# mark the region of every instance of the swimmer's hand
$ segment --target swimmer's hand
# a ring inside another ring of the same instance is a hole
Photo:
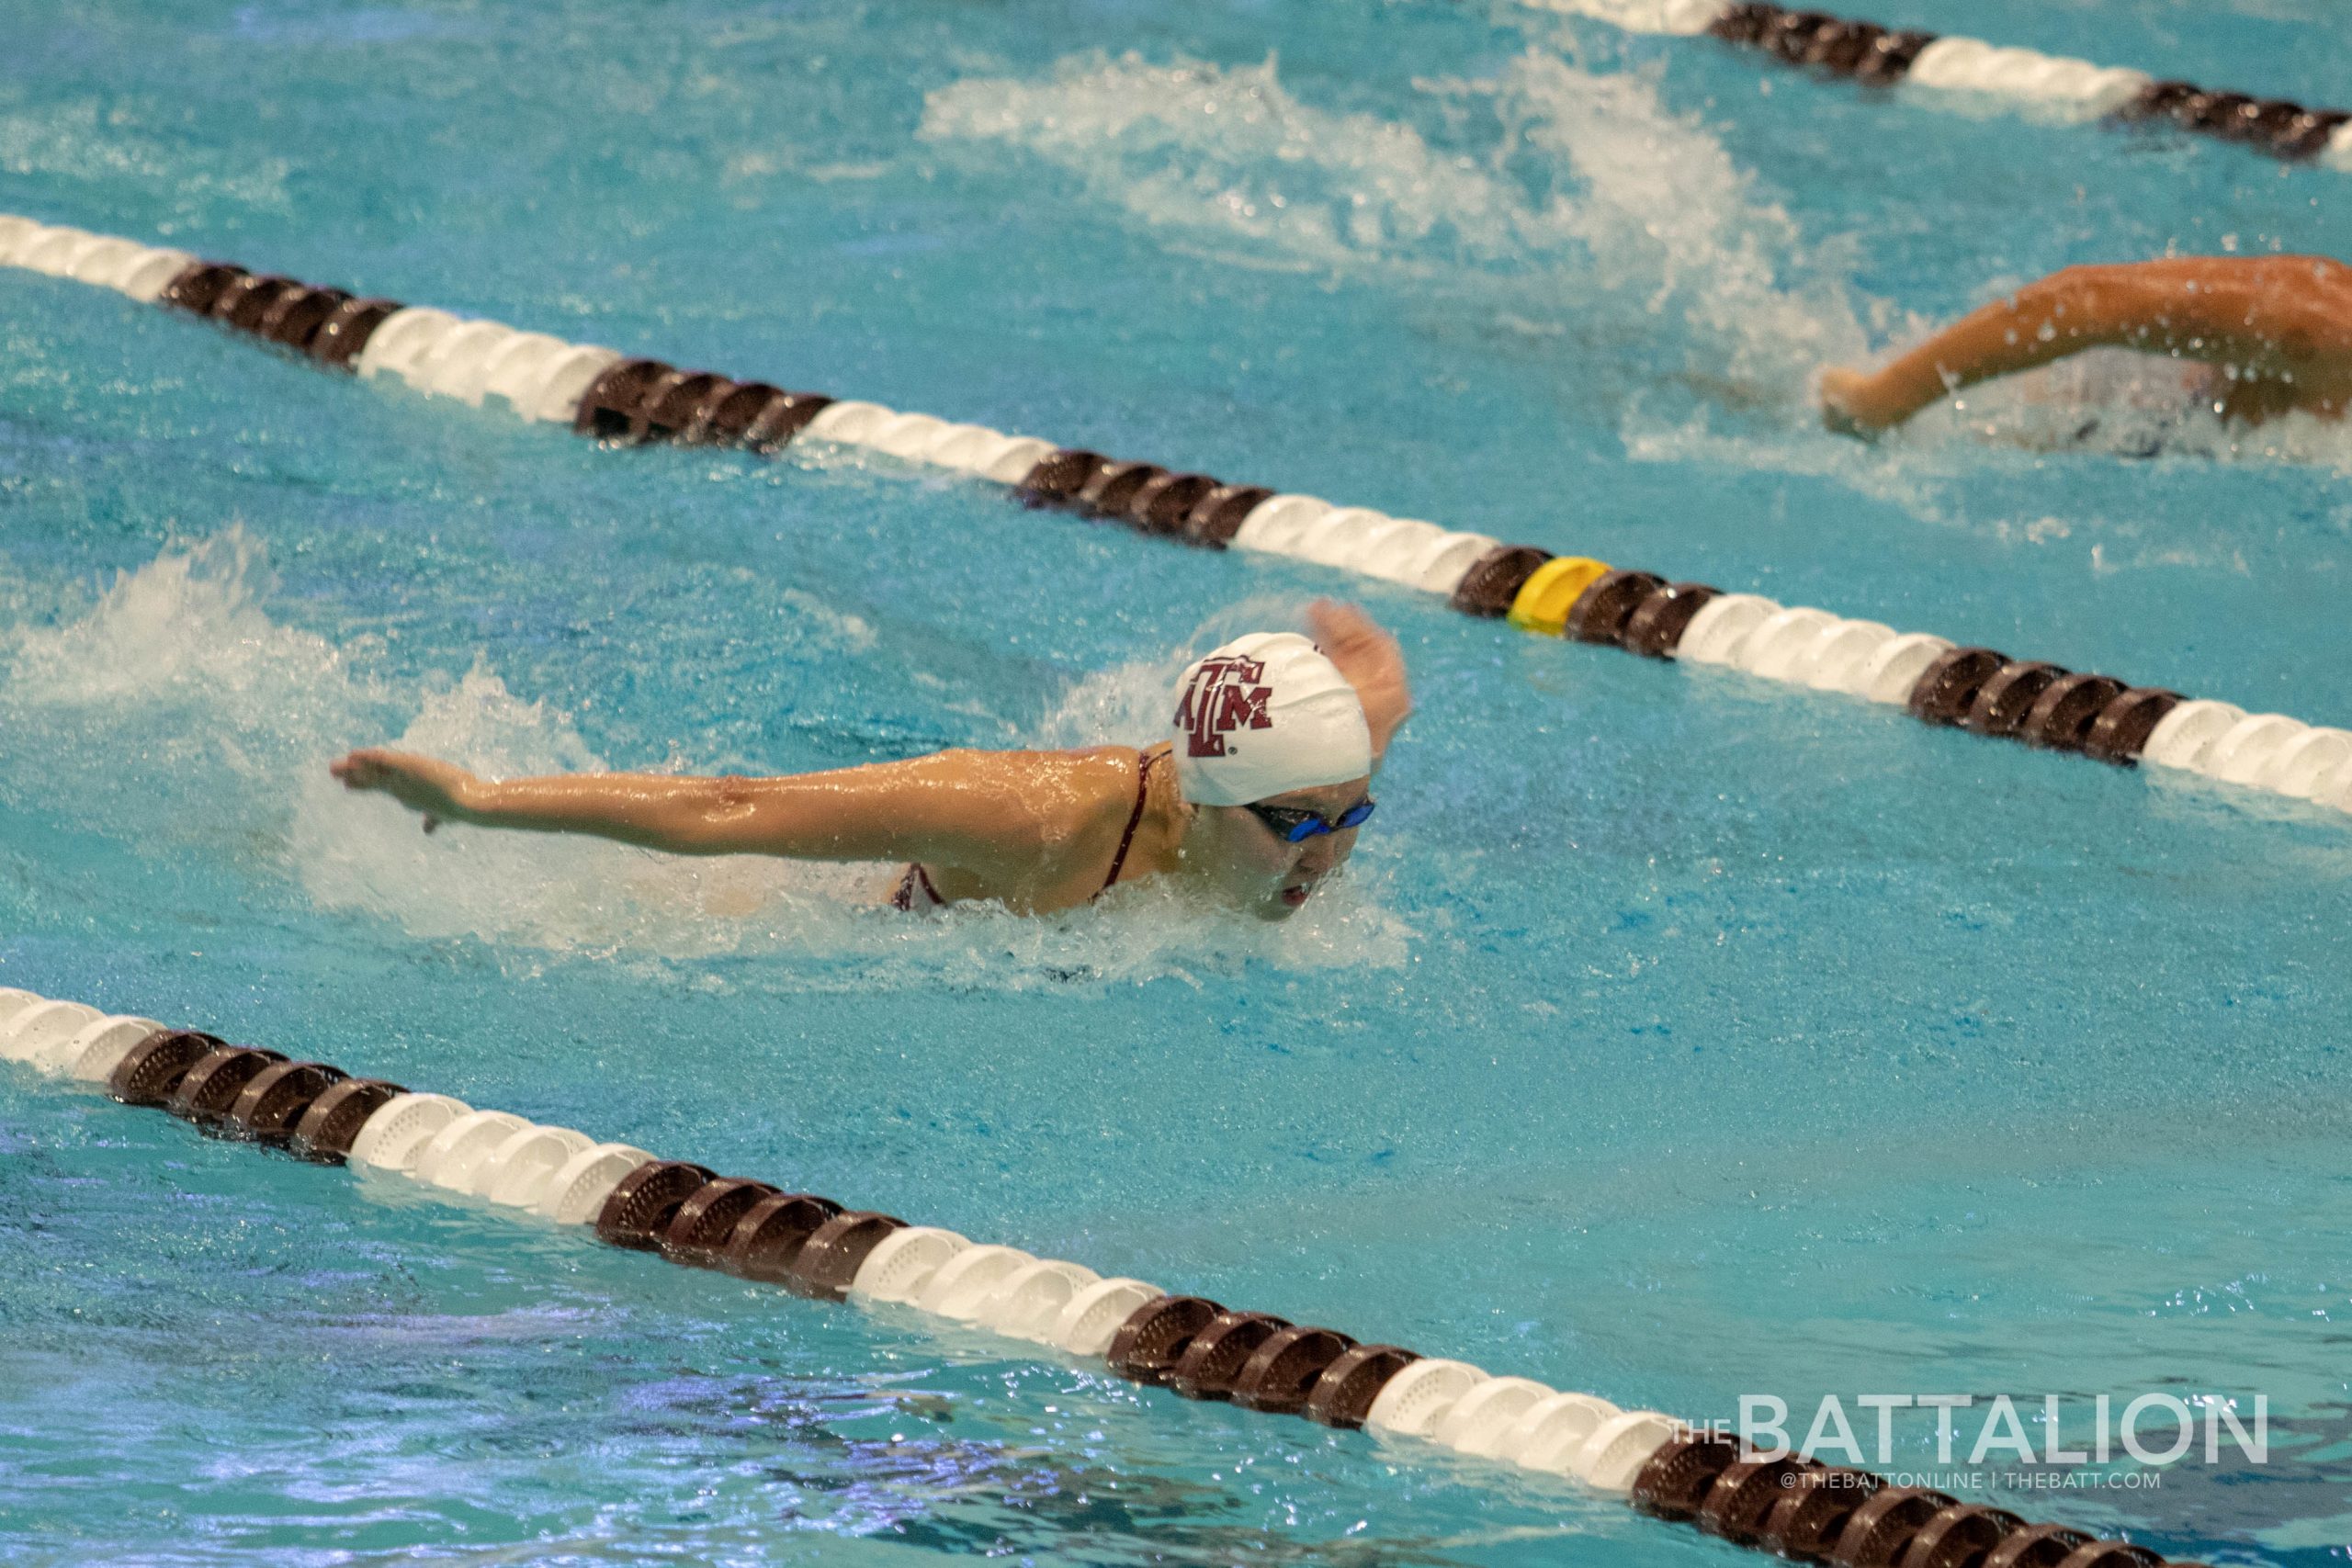
[[[1383,757],[1392,738],[1413,711],[1405,662],[1396,638],[1359,607],[1325,598],[1308,605],[1305,615],[1315,643],[1357,690],[1371,732],[1375,769]]]
[[[1830,431],[1869,442],[1874,441],[1887,426],[1863,415],[1864,392],[1871,378],[1867,373],[1838,366],[1824,368],[1819,381],[1823,424]]]
[[[430,834],[444,820],[468,821],[470,797],[478,791],[480,782],[465,769],[436,759],[384,749],[362,749],[330,765],[329,773],[354,792],[381,792],[424,816],[424,830]]]

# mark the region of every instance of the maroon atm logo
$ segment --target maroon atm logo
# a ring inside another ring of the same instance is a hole
[[[1226,736],[1240,728],[1266,729],[1273,725],[1268,711],[1272,688],[1262,684],[1263,662],[1238,657],[1224,656],[1204,660],[1184,690],[1176,716],[1176,726],[1187,735],[1187,755],[1195,759],[1227,756]]]

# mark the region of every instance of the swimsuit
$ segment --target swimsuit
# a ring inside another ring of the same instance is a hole
[[[1149,773],[1162,753],[1146,752],[1140,754],[1135,803],[1104,881],[1091,898],[1098,899],[1117,883],[1147,806]],[[944,908],[948,901],[940,895],[924,867],[919,863],[910,863],[890,901],[890,907],[904,913]]]

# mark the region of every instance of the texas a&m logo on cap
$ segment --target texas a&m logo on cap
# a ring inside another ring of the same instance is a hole
[[[1265,729],[1273,727],[1268,709],[1272,688],[1261,683],[1264,667],[1262,661],[1234,656],[1220,656],[1204,660],[1182,695],[1176,716],[1176,728],[1187,737],[1187,754],[1193,758],[1211,758],[1227,755],[1226,737],[1239,728]]]

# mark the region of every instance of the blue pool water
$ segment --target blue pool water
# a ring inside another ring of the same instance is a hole
[[[1687,1416],[1733,1416],[1743,1393],[2268,1396],[2270,1463],[2168,1471],[2157,1488],[1996,1499],[2232,1564],[2342,1560],[2352,1066],[2344,1044],[2352,826],[2338,815],[1992,746],[1873,707],[1536,639],[1303,565],[1186,552],[811,446],[774,464],[680,450],[602,455],[554,430],[327,377],[83,286],[0,271],[0,982],[164,1017],[1115,1271]],[[1703,41],[1641,40],[1516,6],[1396,4],[294,4],[101,0],[14,17],[0,69],[0,208],[729,370],[1306,491],[2344,724],[2348,437],[2298,423],[2233,452],[2217,428],[2163,458],[2019,446],[2049,408],[2003,391],[1869,449],[1815,429],[1804,382],[2062,264],[2233,248],[2352,254],[2345,178],[2181,141],[1878,101]],[[0,1557],[11,1562],[906,1562],[980,1551],[1032,1561],[1671,1564],[1734,1553],[1556,1483],[1168,1395],[239,1150],[16,1074],[0,1088]],[[872,877],[450,831],[434,838],[323,778],[343,748],[397,739],[488,768],[816,769],[942,747],[1142,739],[1186,653],[1343,586],[1398,631],[1421,699],[1347,884],[1284,929],[1195,920],[1147,892],[1057,920],[899,920],[861,906]],[[2352,55],[2330,0],[1887,0],[1877,17],[2333,103]],[[1904,1421],[1898,1465],[1929,1464],[1933,1423]]]

